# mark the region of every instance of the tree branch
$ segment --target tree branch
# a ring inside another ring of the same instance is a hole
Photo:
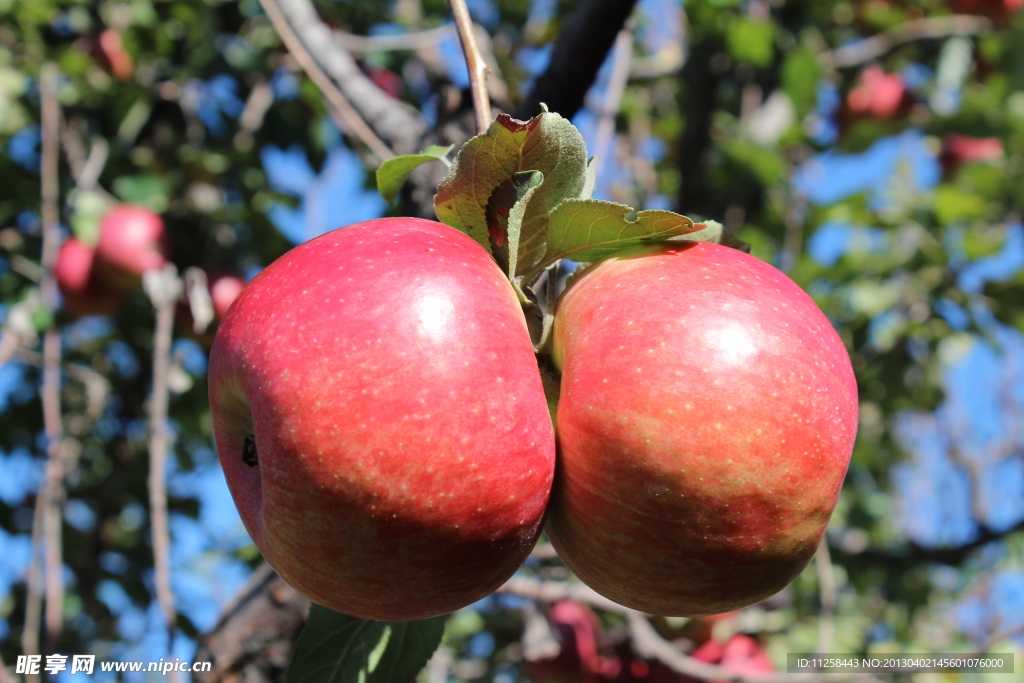
[[[305,620],[310,603],[282,580],[269,565],[265,564],[256,570],[235,600],[225,608],[216,626],[202,639],[195,657],[196,661],[212,661],[212,672],[194,674],[196,683],[224,683],[240,681],[251,683],[275,683],[282,681],[297,637]]]
[[[394,157],[394,152],[376,135],[349,100],[332,82],[313,55],[319,53],[319,43],[323,37],[319,34],[329,31],[320,21],[308,0],[285,0],[279,5],[273,0],[260,0],[274,28],[296,60],[322,92],[341,119],[345,131],[359,139],[376,155],[382,160]],[[350,57],[342,50],[335,48],[335,58],[342,55],[351,62]],[[328,55],[321,55],[321,60],[326,60]]]
[[[491,121],[491,109],[486,84],[488,69],[487,65],[476,42],[474,27],[465,0],[449,0],[459,35],[470,80],[470,87],[476,116],[477,128],[481,133],[486,131]]]
[[[342,48],[350,52],[395,51],[408,50],[416,50],[434,46],[456,32],[456,26],[452,24],[445,24],[434,29],[398,35],[362,36],[335,30],[332,35]]]
[[[537,80],[528,98],[516,111],[514,116],[519,119],[528,119],[540,112],[540,103],[545,103],[550,110],[570,119],[582,107],[586,93],[594,82],[599,70],[635,5],[637,0],[582,0],[562,28],[547,69]]]
[[[851,44],[822,53],[819,57],[820,62],[827,68],[839,68],[855,66],[866,63],[883,55],[903,44],[917,40],[942,38],[959,35],[963,36],[984,34],[993,30],[993,23],[988,18],[971,15],[947,15],[913,19],[878,34]]]
[[[46,604],[45,619],[47,635],[52,639],[61,633],[64,591],[62,571],[62,506],[64,470],[60,452],[63,436],[60,400],[61,371],[61,342],[59,330],[52,327],[45,332],[43,343],[43,365],[41,395],[47,456],[45,476],[41,484],[43,536],[45,551],[45,582]],[[56,312],[59,297],[54,271],[61,240],[59,221],[59,162],[60,108],[57,96],[59,73],[55,64],[45,64],[40,77],[42,157],[41,162],[42,217],[43,242],[41,264],[43,275],[40,288],[45,305]]]
[[[836,605],[837,591],[835,576],[827,541],[827,538],[823,538],[815,556],[815,564],[819,581],[820,599],[818,640],[816,650],[818,654],[831,652],[834,635],[834,614]]]
[[[149,405],[149,466],[148,485],[155,578],[157,597],[163,611],[168,631],[168,657],[172,656],[176,622],[176,615],[170,577],[170,543],[168,523],[166,480],[166,466],[172,440],[167,424],[169,390],[168,385],[169,357],[177,302],[181,294],[182,285],[172,264],[167,264],[162,271],[150,271],[144,274],[144,287],[156,310],[156,326],[154,335],[152,389]],[[174,681],[178,678],[174,670]]]
[[[371,122],[372,130],[368,128],[358,135],[384,160],[395,153],[404,154],[418,151],[427,127],[417,112],[407,105],[389,96],[364,75],[350,55],[336,43],[332,31],[320,19],[310,0],[260,0],[275,26],[297,59],[303,56],[302,66],[335,105],[350,110],[354,121]],[[378,136],[388,145],[367,142]],[[389,144],[392,149],[384,150]]]

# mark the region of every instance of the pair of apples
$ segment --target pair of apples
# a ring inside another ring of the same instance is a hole
[[[814,556],[847,470],[857,423],[856,387],[847,351],[827,319],[798,285],[764,262],[733,249],[698,242],[675,242],[608,259],[578,276],[557,304],[552,355],[563,376],[554,430],[528,329],[515,292],[489,253],[463,233],[434,221],[390,217],[348,226],[299,246],[266,268],[237,298],[218,330],[210,361],[209,391],[217,446],[228,484],[245,526],[266,559],[288,583],[318,604],[356,617],[394,621],[424,618],[467,606],[500,586],[527,558],[546,520],[548,536],[566,563],[585,583],[616,602],[653,614],[692,615],[724,612],[760,601],[789,584]]]
[[[67,310],[75,316],[108,315],[115,313],[122,303],[127,292],[140,287],[143,273],[151,269],[159,269],[166,263],[163,222],[159,215],[147,208],[134,205],[123,204],[114,206],[100,218],[95,246],[91,245],[72,235],[62,243],[54,268],[54,274]]]

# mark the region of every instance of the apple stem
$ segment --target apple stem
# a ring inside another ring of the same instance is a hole
[[[258,454],[254,434],[250,434],[245,437],[242,450],[242,462],[249,467],[254,467],[258,465]]]

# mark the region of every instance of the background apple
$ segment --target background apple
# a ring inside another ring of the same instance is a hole
[[[694,615],[719,613],[753,604],[780,590],[798,576],[816,550],[834,507],[849,463],[858,420],[857,390],[848,354],[830,323],[804,291],[772,266],[739,251],[704,242],[645,250],[598,264],[575,281],[559,301],[554,328],[554,357],[563,371],[556,425],[560,456],[548,527],[549,538],[568,566],[588,585],[616,602],[656,615]]]
[[[231,274],[221,274],[212,276],[209,282],[209,290],[215,316],[215,320],[221,320],[226,314],[230,306],[245,287],[245,281],[237,275]]]
[[[137,287],[143,273],[148,270],[161,268],[166,262],[163,221],[158,214],[145,207],[133,205],[118,205],[104,214],[100,221],[98,241],[96,247],[97,264],[105,278],[114,285],[126,289]]]
[[[105,68],[118,80],[125,81],[131,78],[134,70],[134,61],[124,46],[122,37],[120,32],[111,28],[105,28],[97,38],[95,51],[97,56]]]
[[[123,301],[122,293],[109,287],[97,274],[94,265],[95,251],[73,236],[62,242],[54,269],[54,274],[63,299],[64,309],[76,316],[97,315],[108,315],[114,313]]]
[[[943,137],[939,160],[944,172],[947,176],[955,173],[963,164],[984,161],[990,161],[1004,157],[1004,151],[1001,139],[990,137],[983,138],[956,134],[948,134]]]
[[[526,324],[514,292],[489,254],[469,237],[439,223],[411,218],[390,218],[364,222],[331,232],[297,247],[263,270],[244,290],[220,325],[210,359],[210,401],[218,451],[232,495],[249,533],[269,563],[296,589],[322,606],[363,618],[390,620],[418,619],[458,609],[490,593],[516,570],[535,544],[555,469],[552,427]]]
[[[848,94],[846,100],[846,118],[861,118],[890,119],[907,112],[913,101],[901,75],[887,73],[879,66],[872,64],[861,73],[859,82]]]

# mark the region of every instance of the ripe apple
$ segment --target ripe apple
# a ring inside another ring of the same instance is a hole
[[[513,290],[490,255],[469,237],[440,223],[410,218],[386,218],[350,225],[300,245],[267,267],[245,288],[220,324],[210,359],[209,391],[216,443],[227,481],[245,526],[266,559],[287,582],[319,605],[362,618],[388,620],[420,619],[458,609],[491,593],[522,564],[536,541],[550,492],[554,466],[554,435],[524,316]]]
[[[103,215],[100,221],[98,241],[96,247],[97,262],[107,280],[122,289],[130,289],[138,286],[143,273],[148,270],[162,268],[166,261],[164,246],[164,225],[159,215],[145,207],[133,205],[118,205]]]
[[[245,287],[245,282],[241,277],[231,274],[222,274],[211,277],[208,286],[214,311],[215,320],[221,320],[226,314],[230,306]]]
[[[794,580],[815,553],[836,502],[849,463],[858,420],[857,388],[847,352],[831,324],[805,292],[775,268],[739,251],[707,243],[677,243],[603,261],[580,276],[563,294],[555,314],[553,356],[562,373],[556,430],[560,455],[547,532],[564,562],[586,583],[609,599],[651,614],[687,616],[720,613],[748,606],[772,595]]]
[[[984,161],[990,161],[1001,158],[1004,153],[1002,140],[994,137],[983,138],[954,134],[948,134],[943,139],[939,159],[944,172],[948,175],[955,173],[963,164]]]
[[[906,112],[912,103],[912,98],[905,85],[903,78],[898,74],[888,74],[876,65],[870,65],[861,73],[859,82],[848,94],[846,100],[846,118],[857,118],[892,119]]]
[[[131,78],[134,68],[133,59],[124,46],[120,32],[111,28],[107,28],[100,33],[96,42],[95,53],[104,67],[118,80],[125,81]]]
[[[537,683],[580,683],[596,681],[598,676],[606,677],[610,674],[614,676],[620,667],[617,659],[601,656],[599,649],[599,640],[603,634],[603,628],[597,614],[586,605],[572,600],[560,600],[553,605],[548,616],[552,630],[560,645],[559,653],[554,657],[526,662],[526,669],[531,679]]]
[[[60,247],[54,269],[54,274],[62,297],[65,310],[77,316],[100,315],[109,315],[115,313],[123,299],[122,293],[109,287],[97,274],[93,266],[95,253],[93,249],[74,237],[69,237]]]

